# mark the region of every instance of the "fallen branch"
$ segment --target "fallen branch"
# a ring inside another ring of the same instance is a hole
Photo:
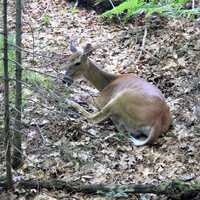
[[[81,192],[86,194],[106,196],[115,197],[128,197],[134,194],[143,193],[141,194],[148,193],[159,195],[164,195],[169,198],[177,200],[186,200],[190,199],[190,200],[200,194],[200,183],[188,183],[181,181],[172,181],[168,183],[161,183],[157,185],[151,184],[133,184],[125,185],[99,184],[83,185],[82,183],[72,182],[66,182],[59,180],[49,180],[45,181],[33,180],[20,180],[17,185],[21,188],[31,189],[35,189],[39,190],[43,188],[50,190],[63,190],[67,192],[73,192],[71,193]],[[0,183],[0,187],[6,187],[5,183]]]

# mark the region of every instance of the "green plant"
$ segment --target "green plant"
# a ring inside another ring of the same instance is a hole
[[[43,77],[45,76],[31,71],[25,70],[24,70],[22,75],[24,80],[30,83],[35,84],[42,86],[46,88],[50,88],[53,87],[52,81],[51,81],[49,77]],[[13,62],[15,59],[15,48],[11,45],[14,44],[14,35],[10,35],[9,38],[9,47],[8,56],[10,60],[9,63],[9,75],[10,77],[14,77],[15,75],[15,63]],[[0,54],[1,58],[3,57],[3,38],[0,34]],[[3,72],[4,74],[3,67],[3,63],[2,59],[0,61],[0,76],[3,77]]]
[[[125,19],[128,19],[133,16],[137,15],[141,13],[145,13],[147,17],[148,16],[154,13],[156,13],[161,14],[169,16],[180,16],[191,17],[191,16],[200,14],[200,8],[196,8],[188,10],[184,8],[184,4],[190,1],[188,0],[159,0],[161,1],[153,0],[147,2],[144,0],[126,0],[126,1],[122,3],[118,6],[109,11],[105,12],[102,16],[107,18],[111,18],[117,15],[119,15],[123,14],[125,17]]]
[[[51,17],[48,15],[44,15],[42,21],[43,19],[42,23],[44,26],[48,26],[50,23]]]
[[[50,89],[54,87],[53,82],[51,79],[51,78],[45,76],[28,70],[23,70],[22,75],[22,81],[24,81],[33,86],[38,86],[46,89]],[[15,59],[15,47],[14,47],[11,45],[15,43],[14,35],[10,35],[9,38],[9,45],[8,56],[10,61],[9,62],[9,76],[10,78],[14,78],[15,76],[15,63],[13,62]],[[23,87],[22,105],[23,107],[25,106],[27,97],[31,96],[33,92],[34,91],[29,88]],[[11,88],[10,99],[11,102],[13,106],[15,102],[15,92],[12,86]],[[0,34],[0,58],[3,58],[3,38]],[[4,73],[3,68],[3,61],[4,60],[0,59],[0,77],[3,77]],[[0,79],[0,82],[4,81],[2,80],[4,79]],[[13,82],[11,80],[11,86]]]
[[[106,12],[102,15],[108,17],[112,17],[114,15],[118,15],[123,13],[126,12],[128,17],[132,15],[137,11],[139,11],[140,7],[141,9],[144,4],[144,1],[142,0],[128,0],[122,3],[118,6],[109,11]]]
[[[24,70],[23,73],[23,80],[27,82],[28,83],[29,83],[34,86],[42,87],[46,89],[50,89],[53,88],[53,83],[51,79],[51,78],[43,76],[45,75],[38,74],[38,73],[27,70]]]
[[[4,36],[0,35],[0,59],[1,57],[0,62],[0,77],[3,77],[3,72],[4,74],[3,67],[3,58],[2,60],[3,56],[3,37]],[[8,58],[11,60],[15,60],[15,52],[13,47],[11,46],[9,46],[8,54]],[[14,75],[15,71],[14,67],[14,63],[13,62],[9,62],[9,74]],[[9,45],[15,44],[14,43],[14,35],[9,35],[8,40]]]

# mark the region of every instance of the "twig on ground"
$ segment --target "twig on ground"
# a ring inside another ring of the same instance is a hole
[[[145,49],[142,50],[151,56],[151,57],[160,62],[160,59],[153,55],[152,53]]]
[[[40,135],[42,139],[42,142],[45,146],[47,143],[47,141],[44,136],[43,132],[40,128],[37,122],[36,125],[38,132]]]
[[[192,0],[192,9],[196,8],[195,7],[195,0]]]
[[[147,27],[145,26],[143,40],[142,41],[142,45],[141,46],[139,55],[135,62],[136,65],[140,60],[141,57],[144,50],[145,43],[147,34]]]

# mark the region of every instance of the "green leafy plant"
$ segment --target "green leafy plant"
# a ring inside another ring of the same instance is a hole
[[[51,78],[43,76],[45,75],[37,74],[39,73],[24,70],[23,73],[23,80],[27,82],[28,83],[29,83],[34,86],[37,86],[42,87],[46,89],[50,89],[53,88],[53,80],[52,82]]]
[[[79,12],[79,9],[75,6],[70,9],[70,10],[72,14],[75,14]]]
[[[148,2],[144,0],[126,0],[126,1],[122,3],[118,6],[104,13],[103,14],[102,16],[107,18],[111,18],[117,15],[120,16],[122,13],[125,18],[125,19],[129,19],[131,17],[139,14],[144,13],[148,16],[154,14],[152,13],[164,14],[162,15],[173,16],[181,16],[190,17],[194,15],[199,15],[200,13],[200,8],[194,8],[189,10],[184,8],[184,5],[190,0],[159,0],[161,1],[156,0],[152,0]]]
[[[42,21],[43,19],[42,23],[44,26],[48,26],[50,23],[51,17],[48,15],[44,15]]]
[[[126,12],[128,17],[132,15],[140,10],[144,4],[144,1],[142,0],[128,0],[122,3],[118,6],[109,11],[105,12],[103,15],[103,16],[112,17],[114,15],[118,15],[123,13]]]

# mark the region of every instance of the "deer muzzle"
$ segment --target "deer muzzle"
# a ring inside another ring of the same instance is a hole
[[[69,85],[67,86],[71,86],[73,82],[73,79],[67,74],[66,73],[63,79],[63,83]]]

